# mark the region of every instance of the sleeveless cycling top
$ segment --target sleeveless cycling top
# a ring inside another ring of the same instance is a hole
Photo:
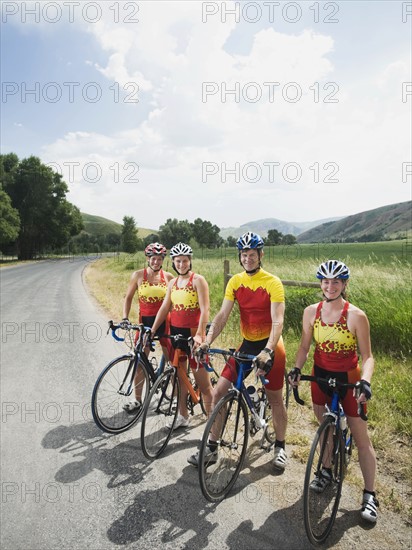
[[[316,365],[327,370],[346,372],[356,367],[358,363],[356,336],[349,331],[347,324],[347,314],[350,303],[346,301],[338,321],[334,323],[324,323],[321,318],[321,313],[323,302],[320,302],[317,308],[313,329],[313,335],[316,345],[314,355],[314,361]]]
[[[150,283],[147,278],[147,270],[145,267],[143,275],[143,281],[138,287],[139,310],[141,316],[155,316],[160,308],[165,297],[167,289],[167,284],[163,270],[160,270],[160,277],[161,281],[158,283]]]
[[[171,291],[171,302],[172,304],[170,318],[170,324],[175,327],[186,328],[197,328],[200,320],[200,310],[197,292],[193,286],[194,273],[192,273],[189,278],[187,285],[183,288],[178,288],[177,286],[178,278],[176,278]]]

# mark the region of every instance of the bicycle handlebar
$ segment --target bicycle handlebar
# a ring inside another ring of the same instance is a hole
[[[251,361],[255,369],[256,367],[255,362],[256,356],[237,351],[234,349],[226,350],[218,348],[210,348],[207,353],[213,355],[219,354],[223,356],[226,361],[229,356],[239,361]],[[263,385],[267,385],[269,381],[261,374],[259,377]]]
[[[359,397],[360,393],[357,384],[349,383],[344,383],[332,377],[328,378],[324,378],[310,375],[306,375],[302,374],[300,377],[300,381],[313,381],[319,383],[319,382],[327,384],[331,388],[356,388],[356,397]],[[358,413],[362,420],[367,421],[367,416],[365,412],[365,403],[358,403]],[[300,398],[298,388],[297,386],[293,386],[293,394],[296,402],[301,405],[304,405],[304,401]]]
[[[156,335],[153,339],[151,336],[151,328],[146,326],[142,323],[138,324],[126,323],[128,324],[114,324],[112,320],[108,321],[109,328],[108,326],[107,335],[112,330],[112,336],[115,340],[124,342],[125,338],[119,337],[116,333],[117,329],[122,329],[128,331],[134,330],[139,331],[142,336],[147,336],[149,341],[159,338]]]

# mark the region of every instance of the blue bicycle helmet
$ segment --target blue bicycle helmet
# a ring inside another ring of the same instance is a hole
[[[237,241],[236,245],[239,251],[248,249],[252,249],[261,250],[264,245],[262,238],[257,234],[249,231],[241,236]]]

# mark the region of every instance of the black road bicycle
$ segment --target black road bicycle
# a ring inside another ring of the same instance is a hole
[[[159,363],[154,355],[147,357],[145,350],[149,345],[153,352],[151,337],[151,329],[141,324],[116,325],[110,320],[108,332],[112,330],[112,336],[119,341],[126,341],[130,348],[129,352],[114,359],[105,367],[97,379],[92,394],[91,405],[93,418],[98,427],[107,433],[118,434],[124,432],[136,424],[141,414],[150,389],[163,371],[165,362],[163,355]],[[141,406],[130,410],[124,407],[132,400],[140,401]],[[121,338],[115,333],[120,329],[125,330],[125,337]]]

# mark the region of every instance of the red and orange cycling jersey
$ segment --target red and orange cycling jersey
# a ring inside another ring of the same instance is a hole
[[[347,321],[347,314],[350,302],[346,302],[341,313],[339,320],[334,323],[324,323],[321,318],[321,313],[323,302],[320,302],[317,308],[313,329],[313,334],[316,345],[314,355],[314,363],[324,369],[337,372],[337,371],[346,372],[356,368],[358,361],[356,336],[348,330]]]
[[[150,283],[147,278],[147,270],[144,268],[143,281],[138,287],[138,293],[140,317],[145,316],[156,316],[156,315],[162,304],[167,291],[167,284],[163,270],[160,270],[160,275],[161,281],[158,283]]]
[[[198,299],[198,295],[193,285],[194,272],[192,273],[186,286],[182,288],[177,287],[178,278],[176,278],[171,290],[171,301],[172,305],[171,309],[170,320],[171,325],[175,327],[188,328],[198,328],[201,313]]]

